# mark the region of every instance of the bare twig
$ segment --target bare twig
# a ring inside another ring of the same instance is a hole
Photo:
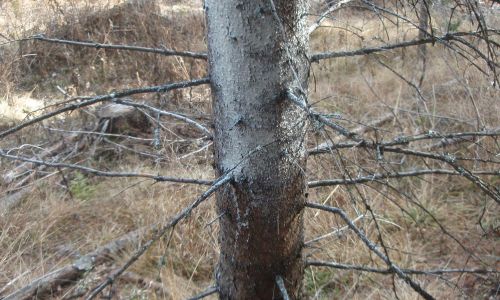
[[[138,108],[144,108],[156,113],[160,115],[169,116],[177,119],[192,125],[197,128],[209,137],[212,137],[212,134],[207,128],[196,121],[189,118],[180,114],[161,110],[149,105],[140,103],[136,103],[128,100],[115,99],[117,100],[112,101],[115,103]]]
[[[289,89],[287,92],[287,98],[308,113],[309,117],[314,120],[326,125],[342,135],[350,139],[355,141],[362,142],[363,140],[357,137],[357,134],[340,125],[333,122],[326,117],[321,114],[316,112],[310,107],[309,107],[305,101],[297,96]]]
[[[109,177],[131,177],[148,178],[160,182],[186,183],[187,184],[211,185],[214,183],[212,180],[194,179],[174,177],[163,176],[150,174],[138,173],[132,173],[108,172],[95,169],[75,164],[71,164],[61,163],[54,162],[54,163],[45,161],[7,154],[7,153],[0,149],[0,157],[7,158],[13,160],[17,160],[45,166],[55,168],[66,168],[78,170],[87,173],[92,174],[96,176]]]
[[[327,186],[344,185],[350,185],[363,183],[376,182],[383,179],[396,178],[410,177],[431,174],[440,175],[444,175],[463,176],[461,172],[445,169],[425,169],[421,170],[418,170],[402,172],[396,172],[383,174],[379,173],[374,174],[350,179],[335,179],[325,180],[311,181],[308,183],[308,187],[311,188]],[[493,175],[500,176],[500,170],[495,171],[481,171],[471,172],[472,174],[477,175]]]
[[[340,235],[340,233],[350,228],[346,225],[346,226],[339,228],[336,229],[328,233],[322,235],[311,240],[305,242],[304,245],[304,246],[308,247],[312,244],[331,236],[336,235]],[[354,223],[365,218],[367,216],[363,214],[360,215],[351,221]]]
[[[338,269],[377,273],[382,274],[393,274],[396,272],[391,269],[381,269],[370,267],[354,265],[345,264],[333,262],[329,262],[312,260],[308,260],[306,263],[307,266],[329,267]],[[406,274],[419,275],[440,275],[456,273],[485,274],[489,274],[494,273],[496,274],[500,272],[495,270],[481,269],[441,269],[421,270],[407,269],[403,268],[400,270]]]
[[[464,167],[457,164],[456,161],[465,160],[471,160],[467,158],[454,157],[456,156],[445,154],[440,154],[409,149],[405,149],[397,147],[390,147],[373,142],[370,142],[357,137],[357,140],[362,147],[371,148],[377,150],[377,153],[388,152],[398,153],[423,158],[428,158],[444,162],[451,166],[459,173],[481,189],[486,194],[498,203],[500,203],[500,191],[496,187],[492,186],[475,175],[470,171]],[[491,163],[495,163],[495,161],[486,161]],[[476,161],[481,161],[478,159],[472,159]],[[406,141],[402,140],[400,143]],[[497,133],[493,134],[497,136]],[[338,146],[333,146],[334,148]]]
[[[400,148],[390,147],[383,147],[383,151],[391,152],[409,155],[419,157],[428,158],[441,161],[446,163],[452,167],[463,176],[480,188],[483,192],[489,196],[498,203],[500,204],[500,191],[495,187],[485,182],[480,178],[475,175],[467,169],[457,164],[456,161],[461,159],[450,155],[444,155],[433,153]]]
[[[158,240],[170,229],[177,225],[180,221],[189,216],[194,209],[232,179],[232,172],[229,172],[215,181],[211,187],[207,190],[197,199],[175,216],[165,225],[158,229],[151,239],[142,245],[127,261],[123,266],[107,277],[107,279],[91,291],[86,299],[89,300],[93,299],[107,286],[111,284],[136,261]]]
[[[34,118],[17,125],[0,133],[0,139],[1,139],[24,128],[63,113],[71,111],[102,102],[108,101],[112,101],[115,99],[130,96],[135,94],[150,93],[160,93],[178,89],[191,87],[210,83],[208,78],[194,80],[160,85],[126,90],[98,96],[76,103],[69,104],[61,108]]]
[[[349,3],[353,1],[354,0],[340,0],[340,1],[331,6],[319,16],[317,20],[309,27],[308,32],[310,34],[314,32],[317,28],[321,26],[322,22],[328,17],[328,15],[347,6]]]
[[[394,114],[390,113],[392,114],[387,114],[367,124],[363,124],[349,131],[354,134],[361,135],[369,131],[376,130],[378,130],[380,126],[381,126],[393,119],[395,118]],[[316,148],[320,149],[323,147],[328,147],[328,145],[330,145],[335,144],[335,145],[342,140],[342,136],[339,136],[330,141],[323,143],[320,145],[316,146]],[[356,145],[359,143],[356,143],[352,145]],[[310,150],[309,152],[313,151],[314,150]]]
[[[197,300],[202,299],[218,292],[218,287],[216,286],[211,286],[201,293],[195,296],[188,299],[186,300]]]
[[[85,135],[95,135],[103,137],[113,137],[122,138],[128,140],[133,140],[145,142],[150,142],[154,139],[136,137],[134,136],[118,134],[106,133],[93,131],[71,130],[67,130],[56,128],[52,128],[48,127],[44,129],[46,129],[50,131],[66,133],[67,134],[76,135],[80,134]]]
[[[353,230],[369,249],[382,259],[394,273],[408,284],[418,293],[426,300],[434,299],[434,297],[424,290],[419,284],[414,281],[397,266],[389,260],[387,256],[380,251],[377,246],[366,237],[352,222],[344,211],[338,208],[307,202],[306,207],[323,210],[329,212],[339,215],[348,226],[352,230]]]
[[[384,45],[376,47],[369,47],[352,50],[348,51],[328,52],[313,54],[310,58],[310,62],[317,62],[321,60],[334,58],[366,55],[375,53],[380,52],[413,46],[445,41],[459,41],[463,43],[463,39],[458,40],[459,37],[468,36],[476,36],[477,32],[455,32],[451,33],[447,33],[441,36],[430,37],[422,39],[418,39],[399,43]]]
[[[329,153],[332,149],[353,148],[372,148],[393,146],[402,145],[407,145],[412,142],[425,140],[440,139],[445,143],[446,140],[451,139],[462,139],[474,137],[496,137],[500,136],[500,128],[494,128],[496,129],[473,132],[451,133],[441,133],[430,131],[428,133],[411,136],[400,136],[386,142],[374,142],[365,140],[361,143],[357,142],[343,143],[335,143],[327,142],[317,146],[309,150],[309,155],[315,155],[323,153]]]
[[[179,56],[207,60],[207,54],[198,52],[186,51],[177,51],[172,49],[158,48],[152,48],[136,46],[126,45],[107,44],[94,42],[90,41],[78,41],[61,39],[53,38],[49,38],[42,34],[38,34],[26,39],[22,41],[33,40],[47,42],[52,43],[61,44],[99,49],[125,50],[128,51],[143,52],[159,54],[167,56]]]

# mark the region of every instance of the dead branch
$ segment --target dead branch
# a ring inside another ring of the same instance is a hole
[[[0,156],[9,159],[22,161],[54,168],[66,168],[71,169],[78,170],[85,173],[92,174],[96,176],[107,177],[124,177],[131,178],[129,177],[148,178],[160,182],[164,182],[183,183],[188,184],[211,185],[214,183],[212,180],[194,179],[174,177],[170,177],[150,174],[136,173],[130,173],[108,172],[95,169],[75,164],[70,164],[54,162],[54,163],[41,160],[32,159],[24,157],[12,155],[8,154],[1,149],[0,150]]]
[[[363,147],[376,149],[378,151],[386,151],[412,155],[440,160],[448,163],[460,172],[462,172],[462,168],[457,167],[450,159],[447,155],[439,155],[432,153],[427,153],[398,148],[392,148],[387,146],[394,145],[400,145],[409,143],[412,138],[399,137],[390,143],[384,144],[368,141],[360,137],[357,133],[346,128],[332,121],[323,115],[314,111],[306,102],[306,101],[297,96],[291,91],[291,90],[287,90],[287,98],[308,113],[309,117],[314,120],[325,125],[344,136],[358,143],[356,144],[352,143],[341,146],[349,149],[349,145],[352,147],[362,146]],[[449,134],[448,137],[463,137],[467,135],[472,136],[499,136],[500,132],[496,129],[492,131],[468,133],[461,133]],[[434,132],[430,132],[425,135],[420,135],[413,138],[415,141],[425,139],[435,138],[439,137],[442,138],[447,136],[441,136]],[[309,151],[309,155],[328,152],[339,146],[335,145],[332,147],[322,145],[323,149],[320,151],[317,149]],[[453,157],[452,161],[459,160],[469,160],[466,158]],[[472,179],[470,172],[464,175],[468,178]],[[482,189],[491,196],[491,192]],[[492,198],[497,198],[497,195]]]
[[[44,129],[51,131],[65,133],[65,134],[76,135],[93,135],[101,137],[112,137],[121,138],[125,140],[134,140],[136,141],[149,143],[153,141],[153,139],[147,138],[143,138],[127,135],[108,133],[98,132],[94,131],[72,130],[67,130],[56,128],[45,127]]]
[[[326,180],[310,181],[307,187],[312,188],[328,186],[361,184],[362,183],[377,182],[384,179],[410,177],[426,175],[430,174],[437,175],[443,175],[464,176],[460,172],[451,170],[443,169],[426,169],[422,170],[418,170],[402,172],[398,172],[382,174],[383,173],[377,173],[370,175],[349,179],[334,179]],[[500,176],[500,171],[476,171],[471,173],[475,175],[493,175]]]
[[[383,274],[393,274],[396,272],[391,269],[381,269],[370,267],[337,263],[335,262],[330,262],[311,260],[306,261],[306,266],[311,266],[328,267],[345,270],[350,270]],[[500,272],[495,270],[481,269],[441,269],[421,270],[407,269],[403,268],[401,269],[405,274],[420,275],[440,275],[456,273],[462,274],[466,273],[477,274],[489,274],[494,273],[496,274]]]
[[[163,85],[132,89],[111,93],[109,94],[96,96],[86,100],[76,103],[69,104],[61,108],[34,118],[30,120],[17,125],[0,133],[0,139],[1,139],[24,128],[63,113],[71,111],[102,102],[112,101],[118,98],[122,98],[136,94],[151,93],[162,93],[173,90],[178,89],[191,87],[210,83],[209,77],[195,80],[172,83]]]
[[[440,154],[428,152],[419,151],[415,150],[396,147],[374,146],[375,147],[366,146],[369,148],[373,148],[378,151],[376,153],[390,152],[408,155],[416,157],[427,158],[444,162],[454,168],[458,173],[466,178],[471,182],[478,187],[487,195],[500,204],[500,191],[496,187],[492,186],[486,182],[464,167],[456,163],[457,161],[466,160],[471,160],[467,158],[456,157],[452,155],[446,154]],[[486,161],[491,163],[495,163],[495,161]],[[480,161],[479,159],[471,159],[473,160]]]
[[[377,130],[377,128],[394,119],[394,114],[387,114],[374,121],[369,123],[369,124],[364,125],[364,124],[353,129],[351,132],[357,135],[361,135],[369,131],[373,130]],[[324,147],[328,147],[328,145],[332,145],[333,144],[337,145],[342,139],[341,137],[336,137],[332,141],[328,141],[317,146],[315,147],[320,149]],[[313,150],[309,150],[309,156]]]
[[[396,265],[384,254],[379,250],[377,246],[364,235],[352,222],[344,211],[338,208],[309,202],[307,202],[306,207],[323,210],[340,216],[350,229],[354,231],[358,237],[362,240],[369,249],[383,260],[394,273],[408,284],[418,293],[425,299],[427,300],[436,299],[427,292],[417,283],[413,280]]]
[[[308,32],[309,35],[313,33],[316,29],[320,27],[323,21],[332,13],[341,9],[345,7],[351,2],[354,0],[340,0],[340,1],[331,6],[319,16],[317,20],[309,27]]]
[[[456,161],[468,161],[466,160],[482,161],[492,163],[496,163],[496,161],[487,161],[476,159],[457,157],[447,154],[439,154],[395,147],[384,146],[378,143],[370,142],[351,135],[345,135],[358,142],[359,145],[363,145],[363,147],[375,149],[380,156],[384,152],[390,152],[403,154],[423,158],[428,158],[444,162],[451,166],[459,173],[481,189],[486,194],[498,203],[500,203],[500,191],[495,187],[487,183],[467,169],[457,164]],[[398,141],[394,141],[397,143],[406,143],[405,139]],[[499,135],[496,131],[495,133],[487,133],[487,135]],[[324,119],[317,118],[319,121],[324,122]],[[338,147],[335,144],[331,149]],[[316,150],[310,153],[318,153]]]
[[[133,102],[128,100],[123,100],[117,99],[113,101],[118,104],[135,107],[138,108],[144,108],[156,113],[157,114],[172,117],[194,126],[195,127],[209,137],[212,137],[212,133],[204,126],[197,122],[185,116],[181,115],[177,113],[168,112],[163,110],[161,110],[149,105],[138,103]]]
[[[218,292],[218,287],[216,286],[211,286],[201,293],[191,298],[187,299],[188,300],[197,300],[202,299]]]
[[[343,57],[348,57],[365,55],[397,49],[426,44],[433,44],[437,42],[450,41],[459,41],[463,44],[463,39],[457,39],[460,37],[468,36],[477,37],[478,32],[454,32],[452,33],[447,33],[443,35],[439,36],[428,37],[423,39],[419,39],[392,44],[384,45],[376,47],[367,47],[349,51],[326,52],[322,53],[313,54],[310,58],[310,62],[319,62],[320,60]]]
[[[419,151],[408,149],[397,148],[391,147],[383,147],[383,151],[391,152],[409,155],[419,157],[428,158],[444,162],[452,167],[459,173],[482,190],[486,194],[498,203],[500,204],[500,191],[496,187],[492,186],[475,175],[472,172],[456,163],[457,160],[465,160],[460,158],[449,155],[444,155],[427,152]]]
[[[465,133],[451,134],[443,136],[441,140],[433,144],[426,146],[425,150],[430,151],[462,143],[469,142],[472,144],[474,144],[478,142],[473,140],[476,138],[480,138],[489,137],[495,138],[500,136],[500,127],[496,127],[498,128],[493,129],[488,132],[479,132],[475,134],[473,133]]]
[[[288,90],[286,96],[290,100],[305,111],[311,119],[323,124],[329,127],[335,131],[346,137],[350,139],[359,142],[364,141],[358,137],[356,133],[351,131],[336,123],[331,121],[330,119],[321,114],[316,112],[307,104],[305,100],[297,96],[290,90]]]
[[[473,132],[451,133],[440,133],[433,131],[429,131],[428,133],[411,136],[399,136],[388,142],[379,142],[369,141],[345,143],[333,143],[329,141],[321,144],[308,151],[309,155],[315,155],[323,153],[330,153],[330,150],[346,148],[373,148],[403,145],[407,145],[412,142],[419,141],[437,139],[442,139],[438,145],[431,147],[439,147],[442,145],[448,145],[446,141],[455,139],[464,141],[465,138],[482,137],[500,137],[500,128],[493,128],[495,129]]]
[[[194,209],[207,199],[220,188],[233,179],[232,172],[231,170],[230,172],[222,176],[214,182],[208,190],[207,190],[197,199],[175,216],[166,224],[156,230],[152,238],[142,245],[127,261],[123,266],[108,276],[106,280],[92,290],[86,299],[87,300],[93,299],[107,286],[111,284],[134,263],[157,241],[163,236],[165,235],[168,230],[175,227],[180,221],[189,216]]]
[[[70,135],[46,149],[44,149],[37,155],[32,157],[31,159],[36,160],[41,160],[55,155],[60,153],[68,144],[72,143],[76,140],[77,136],[75,135]],[[2,176],[5,183],[8,184],[12,183],[15,180],[20,177],[28,171],[29,172],[35,168],[35,164],[31,162],[25,162],[11,170]],[[19,188],[25,183],[23,182],[15,184],[17,185],[13,188]]]
[[[317,237],[305,242],[304,245],[306,247],[311,247],[311,244],[318,242],[328,237],[335,235],[339,235],[342,234],[340,233],[350,228],[348,226],[344,226],[340,228],[338,228],[330,232]],[[361,214],[351,221],[354,223],[356,223],[356,222],[365,218],[366,218],[366,215],[362,214]]]
[[[346,137],[361,144],[365,144],[369,148],[375,148],[378,155],[382,155],[383,151],[391,152],[432,159],[441,161],[448,164],[474,184],[479,187],[482,191],[498,203],[500,203],[500,191],[495,187],[485,182],[481,179],[465,168],[457,164],[456,161],[463,160],[469,160],[466,158],[461,158],[450,155],[444,155],[401,148],[381,146],[375,143],[371,143],[361,138],[355,133],[333,122],[326,117],[312,110],[305,100],[297,96],[289,89],[286,94],[288,99],[295,103],[299,107],[305,111],[311,119],[326,125],[327,126]]]
[[[479,29],[474,36],[483,40],[487,47],[487,55],[484,54],[471,44],[457,36],[453,39],[456,41],[464,45],[473,51],[485,61],[492,72],[493,72],[494,84],[498,86],[498,78],[496,69],[500,66],[496,61],[496,54],[492,48],[497,45],[491,43],[489,35],[490,32],[498,33],[498,30],[487,28],[484,18],[476,5],[472,5],[470,1],[465,1],[468,8],[471,20],[475,19],[478,23],[478,27]],[[438,38],[433,33],[433,29],[431,25],[431,33],[427,32],[426,29],[417,24],[405,16],[387,8],[378,6],[372,1],[362,0],[363,3],[371,10],[380,17],[384,16],[387,20],[391,20],[384,15],[388,15],[394,17],[410,24],[420,32],[431,37]],[[460,47],[454,48],[452,44],[448,43],[444,40],[436,40],[457,53],[468,61],[484,74],[489,75],[463,53],[459,51]],[[474,57],[469,52],[468,55]],[[492,61],[489,57],[493,57]]]
[[[177,51],[172,49],[160,48],[152,48],[136,46],[126,45],[107,44],[94,42],[90,41],[79,41],[51,38],[47,37],[43,34],[38,34],[28,38],[21,40],[24,41],[33,40],[51,43],[61,44],[84,47],[88,47],[93,48],[97,50],[102,49],[121,50],[139,52],[151,53],[160,54],[166,56],[178,56],[199,59],[207,60],[207,54],[198,52],[186,51]]]

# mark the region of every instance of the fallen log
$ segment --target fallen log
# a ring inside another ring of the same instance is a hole
[[[83,277],[87,273],[99,265],[111,260],[113,256],[124,250],[128,246],[138,243],[142,236],[146,233],[146,229],[139,229],[128,233],[77,259],[72,263],[57,269],[36,279],[27,285],[3,298],[0,295],[0,300],[28,300],[41,297],[48,294],[53,291],[58,287],[74,283]]]

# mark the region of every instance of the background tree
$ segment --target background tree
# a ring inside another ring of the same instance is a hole
[[[50,101],[23,120],[2,124],[0,154],[4,170],[0,206],[2,217],[0,269],[7,270],[0,292],[4,299],[29,299],[35,297],[83,297],[89,300],[105,292],[111,297],[135,296],[136,290],[169,298],[182,298],[174,278],[186,278],[186,287],[216,282],[194,299],[217,293],[221,299],[259,298],[346,297],[350,295],[412,298],[415,292],[427,299],[442,296],[496,296],[498,273],[494,260],[500,193],[498,187],[498,75],[498,19],[489,7],[468,1],[446,2],[424,2],[330,1],[324,6],[314,2],[309,14],[307,1],[206,1],[208,55],[203,50],[204,21],[200,3],[135,1],[99,8],[91,3],[50,1],[50,22],[23,23],[20,33],[15,26],[27,10],[19,10],[19,2],[4,5],[14,22],[3,24],[3,110],[21,102],[18,93],[36,83],[36,97],[55,97],[51,89],[65,96],[63,100]],[[211,172],[203,167],[214,160],[217,179],[202,179]],[[203,202],[218,191],[216,210]],[[429,67],[415,71],[424,54]],[[214,276],[210,276],[216,260],[220,260]],[[424,53],[415,49],[433,43]],[[213,106],[209,101],[208,83],[213,95]],[[207,187],[204,192],[186,185]],[[215,240],[217,225],[220,251]],[[84,254],[76,255],[75,243]],[[29,270],[40,261],[43,267]]]

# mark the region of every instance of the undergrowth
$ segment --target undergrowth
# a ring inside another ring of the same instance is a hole
[[[0,217],[0,294],[22,287],[32,280],[129,231],[163,222],[181,209],[203,191],[202,187],[154,182],[142,179],[97,178],[80,172],[39,169],[43,176],[29,182],[23,201]],[[415,80],[420,60],[414,48],[369,56],[337,59],[313,65],[310,82],[311,100],[319,111],[340,113],[341,124],[353,129],[392,111],[398,114],[376,132],[365,134],[379,140],[397,135],[411,135],[432,130],[438,132],[470,131],[499,126],[499,93],[485,76],[472,68],[453,52],[438,44],[428,47],[428,64],[421,90],[426,97],[424,106],[414,90],[380,63],[389,65],[410,80]],[[371,183],[356,188],[375,212],[392,259],[409,268],[471,267],[473,260],[449,235],[443,233],[443,227],[483,260],[483,267],[498,268],[499,209],[463,178],[448,176],[426,175],[418,178],[387,181],[386,185]],[[13,107],[27,107],[32,99],[41,107],[79,95],[94,95],[122,89],[206,77],[206,63],[198,60],[129,52],[56,45],[31,40],[0,46],[0,131],[29,116]],[[205,51],[203,14],[197,1],[140,1],[136,3],[117,1],[44,1],[45,7],[19,0],[3,2],[0,32],[10,38],[20,38],[43,32],[47,36],[73,40],[170,48],[181,50]],[[135,274],[163,284],[169,295],[160,295],[146,287],[120,281],[114,287],[113,295],[125,299],[182,299],[201,291],[213,282],[214,266],[218,258],[217,233],[218,227],[213,201],[203,204],[166,238],[158,243],[129,270]],[[194,178],[213,178],[211,146],[194,153],[205,141],[198,138],[198,133],[168,118],[162,124],[161,148],[154,148],[151,140],[154,129],[135,135],[148,141],[126,144],[129,149],[118,148],[111,143],[89,144],[76,150],[73,160],[104,170],[136,171]],[[401,299],[417,299],[404,283],[390,276],[339,270],[332,271],[313,267],[307,270],[304,284],[306,296],[316,299],[393,299],[393,288]],[[312,35],[312,51],[343,50],[379,44],[379,38],[388,33],[392,41],[416,36],[417,32],[392,26],[382,27],[377,17],[349,10],[337,14],[333,20]],[[396,154],[384,154],[384,164],[372,155],[347,149],[333,157],[310,157],[308,165],[308,179],[343,178],[339,165],[346,164],[351,171],[359,172],[358,165],[375,172],[420,166],[441,167],[438,163],[420,159],[406,159]],[[35,155],[39,147],[48,147],[69,134],[50,131],[46,127],[56,127],[68,130],[89,129],[98,121],[93,107],[78,113],[74,112],[38,128],[28,129],[0,142],[0,149],[25,144],[20,153]],[[305,255],[310,258],[384,267],[351,232],[344,230],[305,249]],[[427,290],[441,299],[462,298],[488,299],[497,288],[499,279],[469,275],[456,276],[442,282],[438,277],[417,277]],[[171,94],[137,97],[141,101],[208,120],[211,109],[209,91],[205,88],[194,88]],[[346,209],[353,216],[351,186],[310,189],[308,199]],[[342,227],[341,220],[324,213],[305,211],[306,241]],[[62,298],[94,286],[111,270],[125,261],[134,248],[114,258],[116,263],[94,271],[77,285],[52,296]],[[480,146],[460,146],[442,149],[458,155],[488,156],[487,147],[499,150],[495,140],[485,139]],[[318,128],[310,131],[309,146],[337,136],[331,132]],[[373,217],[365,217],[357,223],[373,241],[378,239]],[[23,28],[5,24],[6,16],[13,16],[19,20],[31,17],[32,21]],[[12,192],[12,186],[4,182],[0,186],[0,202]],[[0,160],[1,173],[5,173],[20,163]],[[470,161],[469,168],[485,169],[486,165]],[[451,23],[453,28],[468,25],[458,19]],[[499,178],[488,177],[498,188]],[[339,29],[339,23],[356,32]],[[461,289],[449,288],[449,282]],[[155,159],[141,154],[155,154]]]

